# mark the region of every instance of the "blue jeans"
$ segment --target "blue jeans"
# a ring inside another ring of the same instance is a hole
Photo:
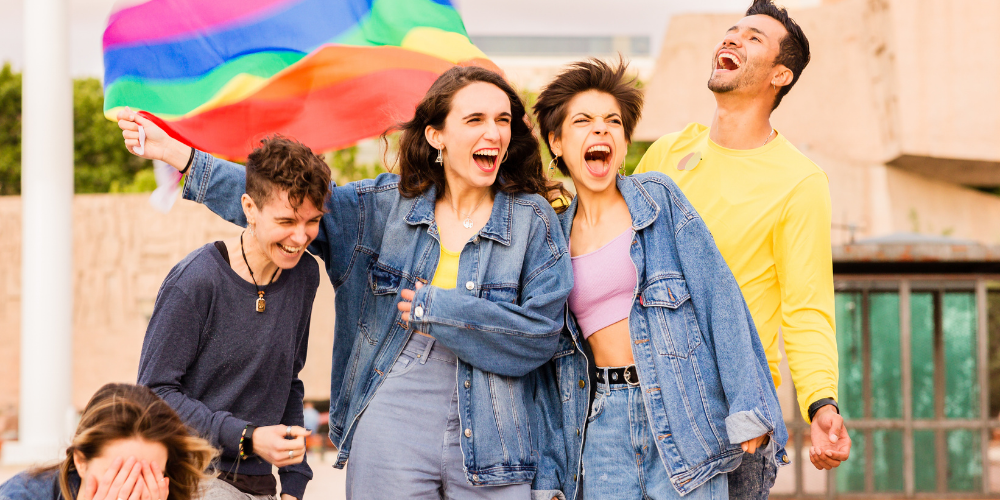
[[[774,445],[773,440],[753,454],[743,453],[741,465],[736,469],[728,474],[729,492],[730,498],[734,500],[768,500],[770,490],[776,481],[777,469],[773,449]]]
[[[582,492],[584,500],[623,499],[682,499],[680,495],[672,485],[666,468],[659,455],[647,417],[640,387],[623,384],[599,384],[588,421],[582,458],[583,466]],[[723,500],[728,499],[726,474],[719,474],[684,497],[683,500]]]
[[[458,415],[456,377],[457,358],[452,352],[430,337],[413,333],[382,385],[360,417],[354,436],[346,477],[347,498],[351,500],[399,498],[416,499],[530,499],[530,483],[499,486],[474,486],[467,482],[459,436],[462,431]]]

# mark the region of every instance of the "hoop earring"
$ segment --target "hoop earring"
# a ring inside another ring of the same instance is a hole
[[[556,165],[558,164],[558,160],[559,156],[557,154],[556,156],[552,158],[548,164],[549,174],[550,177],[554,176],[555,166]]]
[[[505,151],[505,154],[503,158],[500,163],[505,163],[509,156],[509,149]]]
[[[435,163],[439,164],[443,164],[443,157],[442,150],[443,149],[439,148],[437,149],[438,153],[437,156],[435,160]]]

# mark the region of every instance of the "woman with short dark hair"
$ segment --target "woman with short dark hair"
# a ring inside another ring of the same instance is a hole
[[[7,500],[194,500],[197,496],[199,484],[205,477],[203,473],[216,453],[206,441],[192,435],[172,408],[145,387],[128,384],[107,384],[97,391],[86,406],[65,457],[59,464],[18,474],[0,486],[0,498]]]
[[[642,96],[623,61],[613,66],[597,59],[573,64],[542,90],[535,107],[542,133],[553,156],[552,165],[573,179],[577,196],[559,218],[570,242],[575,287],[569,297],[568,331],[553,362],[539,370],[539,409],[557,436],[543,436],[542,456],[552,457],[552,465],[536,478],[534,490],[562,490],[568,498],[576,498],[581,480],[583,498],[728,499],[726,473],[737,466],[743,452],[754,453],[769,440],[773,444],[761,453],[782,454],[787,436],[764,354],[740,290],[703,222],[674,183],[662,173],[623,176],[627,148],[641,112]],[[581,390],[591,380],[593,391]]]
[[[534,410],[526,404],[533,392],[526,375],[553,357],[563,323],[564,304],[572,284],[565,238],[546,197],[550,185],[544,175],[537,144],[519,96],[500,75],[479,67],[452,67],[437,79],[416,108],[414,118],[401,125],[399,172],[334,188],[317,238],[310,249],[324,260],[336,293],[336,320],[331,387],[330,438],[340,451],[335,467],[347,466],[347,498],[454,498],[527,499],[539,459]],[[146,120],[122,113],[119,121],[130,149],[138,144],[136,120],[146,128],[145,156],[166,161],[180,170],[193,158],[184,193],[234,223],[247,224],[237,202],[243,187],[243,168],[181,145]]]

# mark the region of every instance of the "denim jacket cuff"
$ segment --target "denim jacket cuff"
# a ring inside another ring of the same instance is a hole
[[[200,203],[204,203],[205,194],[207,189],[208,181],[211,175],[214,158],[209,154],[199,150],[195,150],[195,155],[190,169],[186,175],[182,194],[184,199],[191,200]]]
[[[567,500],[563,492],[559,490],[531,490],[531,500],[551,500],[554,498],[561,500]]]
[[[729,440],[731,444],[739,444],[772,432],[773,429],[769,426],[752,410],[738,412],[730,415],[725,419],[726,429],[729,436]]]
[[[428,317],[431,317],[430,308],[433,298],[433,291],[436,287],[426,285],[416,291],[412,303],[410,323],[418,327],[417,329],[427,334]]]

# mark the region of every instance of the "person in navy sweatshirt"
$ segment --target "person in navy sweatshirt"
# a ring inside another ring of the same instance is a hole
[[[282,500],[302,499],[312,472],[305,460],[305,436],[310,433],[303,426],[304,386],[298,375],[306,359],[311,310],[319,282],[318,264],[312,257],[303,258],[308,245],[316,238],[331,179],[329,167],[307,147],[291,139],[278,136],[263,140],[248,157],[242,207],[249,223],[239,237],[207,244],[188,255],[170,271],[159,291],[143,344],[137,382],[149,387],[179,414],[188,426],[220,450],[220,459],[213,465],[219,475],[204,486],[204,500],[277,498],[278,490],[271,466],[278,466]]]

